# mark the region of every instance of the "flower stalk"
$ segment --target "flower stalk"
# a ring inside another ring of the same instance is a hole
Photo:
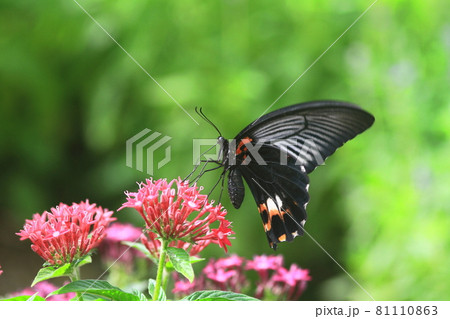
[[[77,281],[81,279],[80,272],[80,268],[78,267],[74,267],[72,274],[69,277],[71,281],[72,282],[73,282]],[[79,301],[83,301],[83,297],[82,299],[83,294],[79,292],[76,292],[76,300]]]
[[[158,267],[156,280],[155,287],[153,294],[153,301],[157,301],[160,293],[161,286],[163,282],[164,272],[166,261],[168,243],[170,243],[166,240],[161,238],[161,243],[160,252],[159,263]]]

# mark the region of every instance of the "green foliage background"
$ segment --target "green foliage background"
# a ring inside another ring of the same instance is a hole
[[[345,100],[358,104],[376,116],[376,122],[371,129],[347,144],[311,174],[309,214],[306,230],[377,300],[449,300],[450,251],[450,95],[449,91],[450,3],[444,0],[383,1],[379,0],[271,109],[310,100],[325,99]],[[146,127],[171,137],[172,161],[154,174],[156,178],[184,177],[192,168],[192,138],[216,138],[217,133],[197,117],[198,125],[104,33],[74,1],[42,1],[2,0],[0,4],[0,263],[5,273],[0,277],[0,294],[28,286],[42,262],[15,234],[26,219],[62,202],[71,203],[86,199],[116,210],[125,199],[124,190],[133,190],[147,175],[125,165],[125,141]],[[266,109],[339,37],[372,2],[367,0],[273,1],[264,0],[188,1],[163,0],[133,1],[78,1],[162,86],[193,116],[195,106],[201,106],[227,138],[231,138]],[[284,255],[286,264],[295,263],[310,270],[313,278],[303,299],[322,300],[369,300],[369,296],[311,239],[305,236],[289,244],[282,244],[277,252]],[[243,207],[237,211],[224,199],[236,233],[230,252],[245,256],[273,253],[267,244],[255,204],[248,192]],[[141,224],[132,211],[120,211],[119,220]],[[219,173],[211,173],[202,180],[207,189],[216,181]],[[218,249],[208,249],[209,256],[219,257],[224,254]],[[100,274],[100,270],[91,269],[92,274]]]

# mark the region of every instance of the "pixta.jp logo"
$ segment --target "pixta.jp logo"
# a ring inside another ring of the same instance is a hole
[[[144,159],[146,159],[146,173],[153,176],[154,170],[154,152],[164,146],[173,137],[165,136],[161,136],[162,134],[155,131],[151,133],[150,129],[146,128],[126,141],[126,165],[131,168],[134,168],[142,172],[144,171]],[[164,158],[157,163],[158,170],[171,160],[171,148],[170,145],[165,148]]]

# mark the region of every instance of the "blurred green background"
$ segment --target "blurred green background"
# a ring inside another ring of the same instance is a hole
[[[271,109],[316,99],[335,99],[354,102],[375,115],[376,121],[372,128],[346,145],[311,174],[308,231],[376,300],[450,300],[450,254],[450,92],[449,88],[450,26],[450,3],[446,1],[397,0],[377,2]],[[154,174],[155,178],[173,178],[187,175],[192,169],[192,138],[217,138],[217,132],[196,116],[199,126],[189,117],[72,1],[42,1],[1,0],[0,7],[0,263],[5,273],[0,277],[0,295],[28,286],[43,261],[31,251],[29,241],[21,242],[15,234],[33,213],[40,213],[61,202],[72,203],[86,199],[114,210],[125,200],[124,191],[137,189],[136,182],[144,180],[147,175],[125,165],[125,141],[146,128],[171,136],[172,161]],[[194,107],[200,105],[227,138],[232,138],[276,100],[299,75],[337,39],[372,2],[365,0],[264,1],[248,0],[206,1],[157,1],[96,0],[79,2],[193,117]],[[281,244],[277,252],[285,257],[286,264],[295,263],[310,270],[313,278],[303,298],[307,300],[370,300],[369,296],[357,285],[306,235],[288,244]],[[223,203],[228,209],[236,234],[230,251],[249,258],[256,254],[271,254],[254,201],[248,192],[242,208],[236,211],[224,195]],[[116,213],[120,220],[141,224],[137,215],[129,209]],[[201,181],[208,188],[217,180],[219,173],[214,171]],[[223,257],[223,250],[208,248],[207,256]],[[102,272],[93,265],[86,267],[93,277]],[[165,155],[162,149],[155,157],[162,159]]]

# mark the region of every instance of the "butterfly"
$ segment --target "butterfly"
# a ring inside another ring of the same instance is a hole
[[[241,206],[245,194],[244,179],[247,184],[255,200],[270,247],[276,249],[278,243],[292,240],[303,233],[307,217],[306,208],[310,198],[308,191],[309,183],[308,175],[338,148],[369,128],[374,123],[374,117],[356,105],[347,102],[331,101],[313,101],[284,107],[262,116],[247,126],[232,140],[225,139],[217,128],[204,114],[201,109],[196,111],[219,132],[218,143],[220,147],[219,159],[206,161],[215,163],[224,168],[221,178],[223,187],[224,177],[228,172],[228,192],[232,205],[237,209]]]

